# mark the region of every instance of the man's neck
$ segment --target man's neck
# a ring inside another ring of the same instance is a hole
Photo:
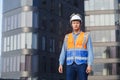
[[[78,31],[73,31],[74,34],[76,34],[80,33],[80,30],[76,30]]]

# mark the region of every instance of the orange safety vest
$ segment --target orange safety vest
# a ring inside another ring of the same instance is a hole
[[[84,64],[82,63],[86,64],[87,63],[88,55],[87,46],[88,34],[84,33],[85,32],[80,32],[80,33],[77,38],[75,42],[74,44],[74,42],[73,33],[70,33],[66,35],[66,45],[67,49],[66,54],[66,61],[67,65],[71,65],[74,61],[76,64]]]
[[[84,32],[82,32],[78,36],[74,45],[74,38],[73,38],[73,33],[71,33],[67,35],[67,49],[71,49],[71,48],[84,48],[84,49],[87,49],[87,46],[86,47],[87,39],[89,38],[87,36],[85,37],[85,33]],[[86,38],[86,39],[85,39]]]

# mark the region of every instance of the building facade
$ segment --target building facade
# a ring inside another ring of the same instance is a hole
[[[93,67],[93,71],[90,77],[89,76],[89,80],[120,80],[120,61],[120,4],[120,0],[86,0],[84,1],[85,9],[85,22],[86,30],[91,32],[91,35],[93,43],[95,59],[95,63]]]
[[[84,16],[84,2],[83,0],[33,0],[3,0],[3,13],[2,40],[2,55],[1,53],[2,59],[2,69],[1,78],[5,79],[20,80],[65,80],[65,73],[61,76],[58,72],[58,60],[62,44],[64,37],[64,35],[70,31],[71,29],[69,22],[69,16],[73,13],[81,13],[81,15]],[[82,17],[82,18],[84,22],[84,17]],[[84,32],[84,28],[83,26],[83,30]]]

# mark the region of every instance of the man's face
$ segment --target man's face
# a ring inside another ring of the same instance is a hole
[[[71,23],[73,30],[73,31],[80,30],[80,24],[81,26],[80,21],[72,21]]]

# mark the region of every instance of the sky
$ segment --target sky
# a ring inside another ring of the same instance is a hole
[[[1,54],[1,34],[2,22],[2,0],[0,0],[0,56]]]

